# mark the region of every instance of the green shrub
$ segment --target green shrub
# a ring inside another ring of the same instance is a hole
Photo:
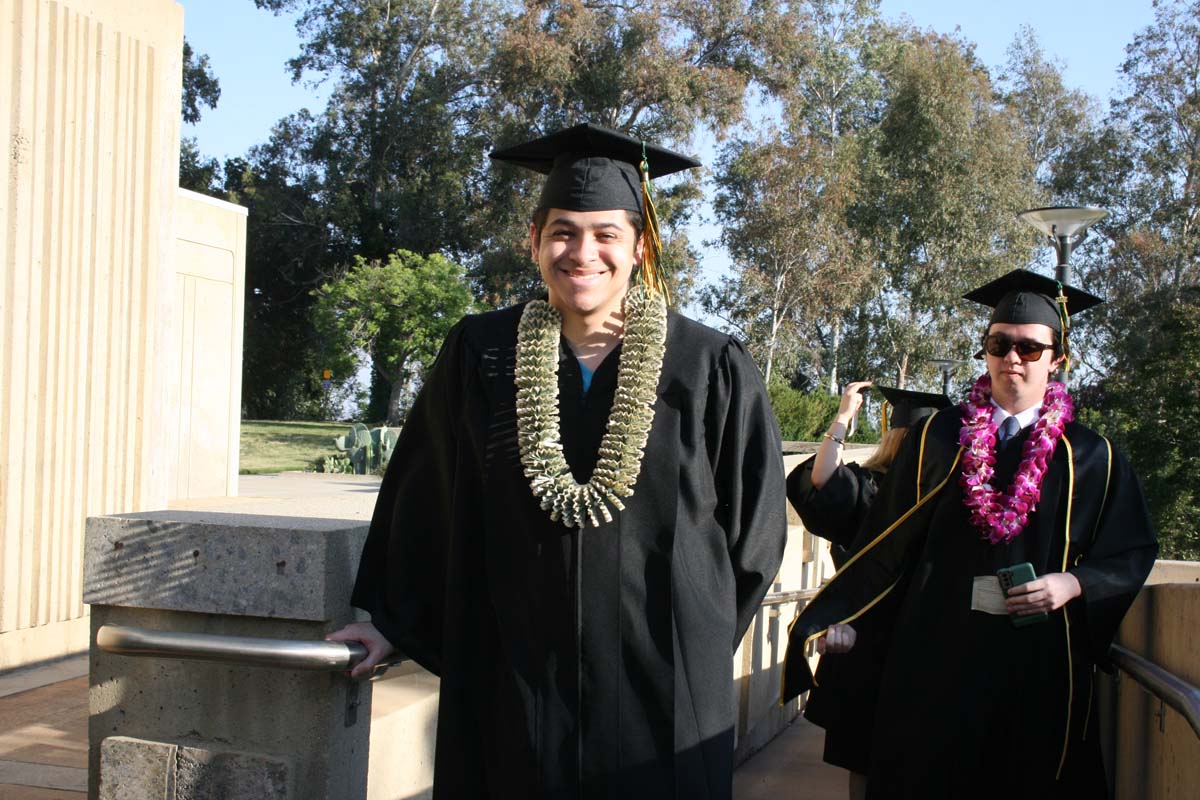
[[[820,439],[837,413],[841,397],[822,393],[804,393],[782,382],[773,382],[767,389],[784,441],[815,441]],[[855,433],[849,440],[857,442],[878,442],[878,435],[865,413],[860,413]]]
[[[355,471],[350,458],[349,454],[332,454],[321,457],[314,462],[314,471],[319,473],[340,474],[354,474]]]

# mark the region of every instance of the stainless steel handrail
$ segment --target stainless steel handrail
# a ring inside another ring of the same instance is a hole
[[[1113,644],[1110,649],[1110,656],[1117,667],[1130,676],[1152,694],[1176,710],[1188,721],[1196,735],[1200,738],[1200,689],[1188,683],[1172,673],[1119,645]]]
[[[227,662],[296,670],[339,671],[351,669],[366,657],[367,649],[358,642],[337,642],[290,640],[142,629],[123,625],[105,624],[96,633],[96,645],[106,652],[129,656],[141,656]]]
[[[815,597],[819,590],[815,589],[806,589],[766,594],[761,604],[763,607],[786,604],[791,602],[808,601]]]

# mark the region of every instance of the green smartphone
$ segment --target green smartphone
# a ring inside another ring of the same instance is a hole
[[[1023,562],[1012,566],[999,569],[996,574],[1005,597],[1008,598],[1008,590],[1015,586],[1019,586],[1034,580],[1037,577],[1031,562]],[[1045,621],[1048,617],[1045,611],[1028,615],[1018,615],[1010,614],[1010,619],[1014,627],[1023,627]]]

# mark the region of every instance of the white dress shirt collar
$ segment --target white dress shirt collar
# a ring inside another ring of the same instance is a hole
[[[1040,417],[1041,405],[1038,404],[1015,415],[1022,430],[1037,421]],[[991,401],[994,409],[992,419],[998,428],[1008,416],[1014,416],[1000,407],[993,398]]]

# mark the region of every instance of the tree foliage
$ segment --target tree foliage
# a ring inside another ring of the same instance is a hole
[[[216,109],[221,93],[218,79],[213,74],[207,54],[195,54],[185,36],[183,43],[182,58],[182,80],[181,111],[183,122],[193,124],[201,120],[201,105]]]
[[[1007,52],[1007,61],[996,81],[998,100],[1015,115],[1028,154],[1028,164],[1040,189],[1047,189],[1052,184],[1053,168],[1083,135],[1092,130],[1098,114],[1093,100],[1084,92],[1067,88],[1064,83],[1062,62],[1048,57],[1032,28],[1026,25],[1019,30]]]
[[[1126,50],[1121,91],[1111,101],[1107,116],[1070,146],[1054,171],[1052,187],[1057,196],[1106,207],[1110,216],[1094,226],[1086,246],[1072,258],[1077,283],[1106,298],[1105,304],[1087,314],[1088,349],[1080,379],[1085,385],[1085,404],[1099,409],[1091,418],[1128,452],[1135,471],[1144,479],[1152,515],[1168,556],[1198,558],[1196,500],[1200,490],[1200,475],[1192,466],[1196,445],[1190,423],[1198,407],[1195,379],[1200,242],[1196,223],[1200,212],[1200,92],[1200,3],[1154,2],[1155,22],[1135,35]]]
[[[738,141],[727,148],[718,166],[715,213],[724,226],[720,239],[732,257],[736,271],[703,294],[704,310],[723,319],[750,343],[769,383],[780,355],[787,354],[780,365],[789,375],[802,364],[817,361],[811,332],[835,323],[859,298],[868,273],[846,232],[846,208],[854,195],[854,175],[814,137],[804,137],[790,146],[779,138],[749,142]]]
[[[182,52],[182,75],[181,116],[184,124],[194,124],[200,121],[202,115],[201,106],[216,109],[220,96],[219,81],[213,73],[207,55],[195,53],[185,37]],[[180,150],[179,185],[183,188],[203,193],[217,194],[221,168],[217,159],[203,157],[194,137],[182,137]]]
[[[358,369],[356,354],[365,353],[374,371],[390,386],[387,425],[401,424],[407,400],[424,369],[431,364],[451,327],[473,306],[462,268],[439,254],[424,256],[401,250],[380,261],[356,257],[353,266],[341,277],[323,285],[317,290],[313,318],[325,357],[323,362],[340,375],[353,375]]]
[[[961,39],[930,34],[908,33],[889,66],[885,109],[871,147],[865,151],[863,200],[851,211],[855,230],[871,243],[877,264],[875,293],[869,306],[874,374],[903,386],[918,368],[931,377],[933,370],[925,362],[934,357],[965,357],[973,351],[980,320],[961,313],[963,291],[1026,263],[1031,253],[1030,238],[1013,213],[1028,206],[1033,196],[1028,157],[1014,114],[996,104],[990,77]]]
[[[848,209],[856,202],[860,179],[857,166],[861,138],[877,114],[883,85],[876,64],[891,43],[887,30],[878,23],[878,3],[867,0],[819,0],[811,3],[768,5],[760,22],[755,78],[779,108],[779,126],[754,137],[740,137],[726,146],[716,167],[715,214],[723,226],[720,240],[733,260],[734,272],[702,292],[702,307],[747,340],[770,381],[778,365],[789,375],[804,374],[806,384],[826,376],[835,394],[843,315],[859,300],[870,273],[870,263],[858,237],[849,235]]]
[[[1200,560],[1200,458],[1200,430],[1194,422],[1200,403],[1200,376],[1195,367],[1200,361],[1200,287],[1193,286],[1177,291],[1166,287],[1143,297],[1140,306],[1131,309],[1127,333],[1114,345],[1110,375],[1086,393],[1081,403],[1088,411],[1083,419],[1108,435],[1129,457],[1142,481],[1153,521],[1160,536],[1162,557]]]

